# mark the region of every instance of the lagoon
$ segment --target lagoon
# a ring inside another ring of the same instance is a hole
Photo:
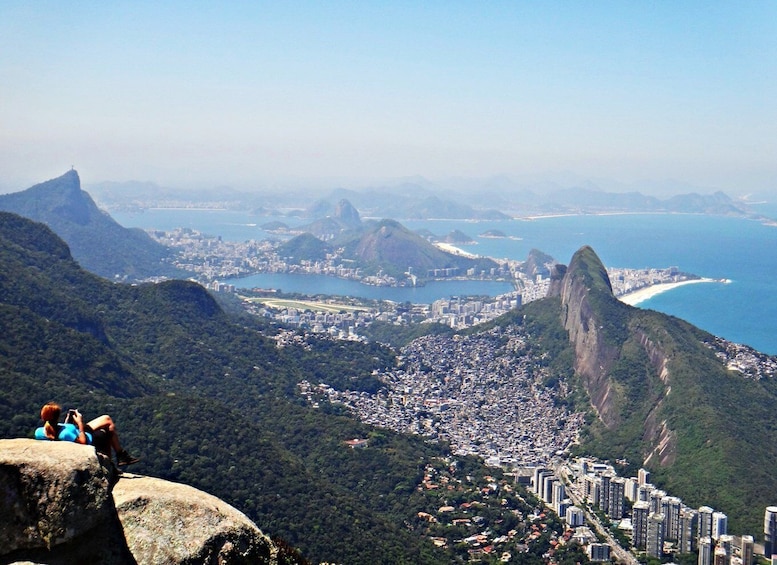
[[[445,299],[455,296],[497,296],[514,290],[513,285],[507,282],[485,281],[464,281],[460,280],[442,281],[434,281],[418,287],[382,287],[367,285],[356,281],[321,275],[275,273],[267,273],[222,281],[240,288],[253,288],[274,289],[284,292],[296,293],[336,295],[397,302],[408,302],[420,304],[428,304],[440,299]]]
[[[532,248],[540,249],[562,263],[568,263],[575,251],[584,245],[591,245],[607,267],[637,268],[678,266],[681,270],[707,278],[732,280],[731,284],[687,285],[656,296],[638,305],[682,318],[714,334],[738,343],[743,343],[770,354],[777,353],[777,228],[746,219],[715,216],[668,214],[632,214],[628,215],[591,215],[480,222],[453,220],[401,222],[411,229],[426,229],[441,236],[457,228],[476,240],[478,244],[463,247],[466,251],[496,258],[524,259]],[[149,210],[142,214],[113,213],[113,217],[124,226],[163,229],[187,227],[235,241],[276,237],[261,230],[259,226],[274,219],[293,225],[305,223],[297,218],[272,218],[251,216],[247,212],[188,210]],[[447,281],[415,289],[396,289],[384,287],[368,287],[357,282],[303,275],[284,275],[276,284],[284,291],[313,293],[326,292],[364,296],[356,291],[370,292],[370,296],[402,301],[428,302],[451,295],[480,294],[496,295],[506,291],[502,283]],[[510,237],[501,239],[479,237],[488,230],[500,230]],[[250,281],[250,276],[242,284],[265,287],[273,284]],[[764,206],[761,213],[776,216],[777,208]]]

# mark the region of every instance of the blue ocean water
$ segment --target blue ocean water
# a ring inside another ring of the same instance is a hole
[[[467,222],[455,220],[402,222],[410,229],[427,229],[440,236],[457,229],[477,240],[477,245],[463,247],[469,252],[497,258],[525,259],[531,249],[538,248],[563,263],[568,263],[575,251],[584,245],[591,245],[606,266],[635,268],[675,266],[703,277],[730,280],[730,284],[712,283],[689,285],[672,290],[642,303],[638,307],[653,309],[682,318],[712,333],[733,341],[746,344],[767,353],[777,354],[777,227],[750,220],[714,216],[692,215],[636,214],[632,215],[570,216],[484,222]],[[234,241],[271,237],[258,227],[273,218],[259,218],[240,212],[185,210],[151,210],[137,215],[114,213],[114,218],[124,226],[163,229],[190,227]],[[347,294],[404,301],[427,302],[440,297],[459,294],[497,294],[505,290],[486,285],[473,292],[463,282],[433,283],[421,289],[391,289],[371,287],[347,281],[324,281],[300,275],[300,287],[292,288],[287,278],[282,290],[319,292],[332,287],[332,293]],[[510,237],[496,240],[479,236],[488,230],[499,230]],[[760,212],[777,218],[777,206],[764,205]],[[291,226],[294,220],[278,218]]]

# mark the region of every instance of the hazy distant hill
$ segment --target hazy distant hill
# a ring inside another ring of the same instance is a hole
[[[258,215],[287,215],[318,219],[333,215],[338,202],[345,198],[367,218],[413,219],[441,219],[500,220],[518,216],[562,214],[629,213],[686,213],[724,215],[767,220],[749,208],[746,201],[734,199],[717,190],[669,181],[649,182],[627,185],[606,179],[591,181],[571,174],[523,179],[504,176],[475,179],[450,179],[436,183],[416,176],[394,184],[353,189],[337,188],[322,198],[318,192],[314,203],[311,190],[267,188],[255,191],[239,191],[226,187],[195,191],[161,187],[149,182],[99,183],[90,188],[98,201],[108,209],[142,209],[147,207],[191,205],[239,210],[252,210]]]
[[[325,259],[327,254],[332,252],[332,247],[326,243],[309,233],[304,233],[293,238],[288,241],[281,244],[277,250],[279,256],[285,258],[288,262],[297,264],[301,261],[321,261]]]
[[[75,259],[88,270],[107,278],[126,278],[132,280],[161,275],[173,276],[179,273],[166,262],[169,257],[169,250],[149,237],[145,232],[139,229],[127,229],[115,222],[107,213],[100,210],[88,194],[81,189],[79,176],[74,169],[59,177],[39,184],[20,192],[0,196],[0,210],[12,212],[46,224],[67,242]]]
[[[396,221],[390,220],[383,220],[370,226],[362,232],[346,232],[333,244],[344,248],[344,257],[354,260],[356,264],[370,273],[375,273],[379,270],[395,276],[399,276],[411,269],[413,273],[421,278],[426,278],[429,270],[454,268],[459,269],[460,274],[465,274],[467,269],[474,268],[478,271],[491,269],[498,266],[493,260],[485,258],[481,259],[473,259],[444,252],[419,235],[409,230]]]

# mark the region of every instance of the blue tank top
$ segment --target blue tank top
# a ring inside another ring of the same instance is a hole
[[[59,429],[58,440],[65,441],[76,442],[79,436],[79,430],[77,426],[69,423],[58,424]],[[44,427],[40,427],[35,430],[35,439],[42,440],[46,440],[50,439],[46,435]],[[87,439],[87,444],[92,445],[92,435],[85,431],[85,435]]]

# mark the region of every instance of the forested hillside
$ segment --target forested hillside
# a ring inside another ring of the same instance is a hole
[[[201,286],[181,281],[135,286],[113,284],[84,271],[70,258],[67,247],[47,227],[5,212],[0,215],[0,437],[30,437],[38,421],[39,406],[53,398],[68,407],[77,407],[90,418],[107,411],[116,419],[123,443],[142,460],[132,471],[182,482],[213,493],[248,514],[267,534],[281,537],[313,561],[353,563],[449,563],[469,560],[468,546],[452,542],[468,534],[463,526],[435,525],[417,516],[434,512],[450,500],[473,501],[494,525],[494,532],[532,532],[516,517],[531,514],[534,508],[508,490],[487,497],[495,484],[505,484],[498,469],[487,469],[474,459],[450,456],[445,447],[363,425],[328,405],[313,410],[295,394],[296,383],[304,379],[349,389],[375,388],[374,372],[394,364],[393,352],[381,346],[331,341],[285,332],[283,346],[274,337],[278,330],[261,326],[253,318],[230,319]],[[539,563],[558,524],[542,517],[543,537],[530,548],[530,562]],[[452,491],[421,487],[442,472]],[[354,439],[368,439],[365,449],[351,449],[345,442]],[[444,548],[435,547],[428,538],[451,539]],[[581,559],[580,553],[568,553],[571,564]]]
[[[777,459],[777,444],[771,440],[777,427],[777,376],[772,369],[762,372],[759,367],[775,367],[774,360],[749,348],[739,347],[740,363],[720,340],[682,320],[652,311],[629,307],[614,298],[604,266],[591,248],[585,246],[575,254],[559,288],[558,318],[570,337],[575,370],[592,407],[592,425],[586,429],[580,450],[612,460],[628,460],[631,471],[642,465],[652,470],[654,481],[690,506],[708,505],[727,513],[731,532],[758,534],[763,513],[777,487],[774,463]]]

